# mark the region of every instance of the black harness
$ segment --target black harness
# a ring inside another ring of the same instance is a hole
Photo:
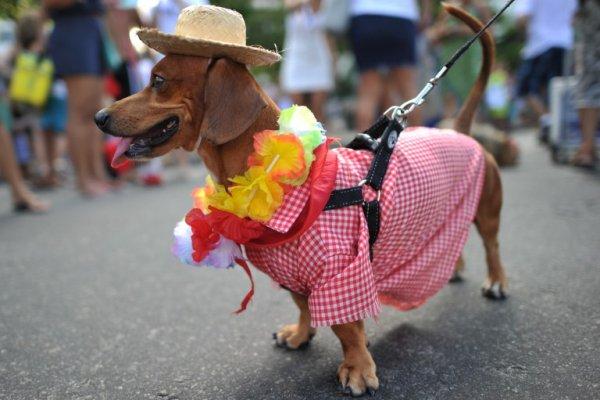
[[[324,210],[332,210],[354,205],[362,205],[369,232],[370,257],[373,258],[373,246],[378,237],[380,225],[380,195],[384,179],[389,165],[389,161],[403,127],[400,122],[394,118],[390,120],[385,115],[380,117],[374,125],[366,131],[357,135],[346,147],[356,150],[368,150],[375,153],[367,177],[356,186],[332,191]],[[369,201],[363,197],[363,185],[369,185],[377,194],[376,199]]]

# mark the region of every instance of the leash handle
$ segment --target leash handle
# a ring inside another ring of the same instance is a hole
[[[455,63],[488,28],[513,4],[515,0],[508,0],[501,10],[494,15],[476,34],[459,48],[450,59],[437,73],[434,77],[430,79],[423,89],[412,99],[399,106],[392,106],[383,114],[391,119],[397,119],[405,128],[406,122],[406,116],[412,112],[417,107],[423,104],[426,98],[429,94]]]

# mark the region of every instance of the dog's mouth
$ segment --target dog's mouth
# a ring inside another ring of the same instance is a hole
[[[179,129],[179,119],[176,115],[166,119],[150,128],[144,134],[133,137],[120,137],[111,164],[113,167],[117,167],[128,159],[137,159],[150,156],[154,148],[163,144],[173,137]]]

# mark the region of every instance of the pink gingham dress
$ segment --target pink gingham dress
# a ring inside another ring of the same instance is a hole
[[[380,310],[380,301],[404,309],[413,308],[423,303],[447,283],[466,241],[470,224],[474,218],[481,192],[485,165],[483,152],[479,144],[469,137],[452,131],[423,128],[409,128],[401,134],[391,159],[381,193],[381,224],[378,238],[374,246],[374,260],[369,260],[368,231],[362,208],[358,205],[322,212],[313,225],[297,239],[277,247],[264,249],[247,248],[247,256],[253,264],[279,284],[294,292],[308,296],[312,327],[327,326],[346,323],[377,316]],[[340,148],[335,150],[339,162],[335,188],[340,189],[355,186],[366,177],[373,155],[369,152]],[[267,225],[272,229],[284,233],[292,226],[308,199],[308,186],[302,186],[287,194],[283,204]],[[365,195],[370,201],[376,195],[370,188],[365,188]]]

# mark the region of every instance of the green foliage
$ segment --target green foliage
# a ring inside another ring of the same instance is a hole
[[[516,70],[521,62],[521,57],[520,53],[524,42],[524,35],[513,26],[511,26],[499,35],[496,37],[497,51],[497,59],[502,62],[512,71]]]
[[[22,11],[30,10],[39,6],[41,0],[0,0],[0,19],[16,19]]]
[[[247,0],[212,0],[211,4],[233,9],[241,13],[246,21],[247,31],[247,43],[253,45],[257,45],[270,50],[278,49],[282,50],[285,34],[285,11],[283,7],[275,8],[257,8],[251,5],[251,2]],[[254,68],[255,73],[267,73],[273,77],[278,73],[279,63],[274,66],[263,68]]]

